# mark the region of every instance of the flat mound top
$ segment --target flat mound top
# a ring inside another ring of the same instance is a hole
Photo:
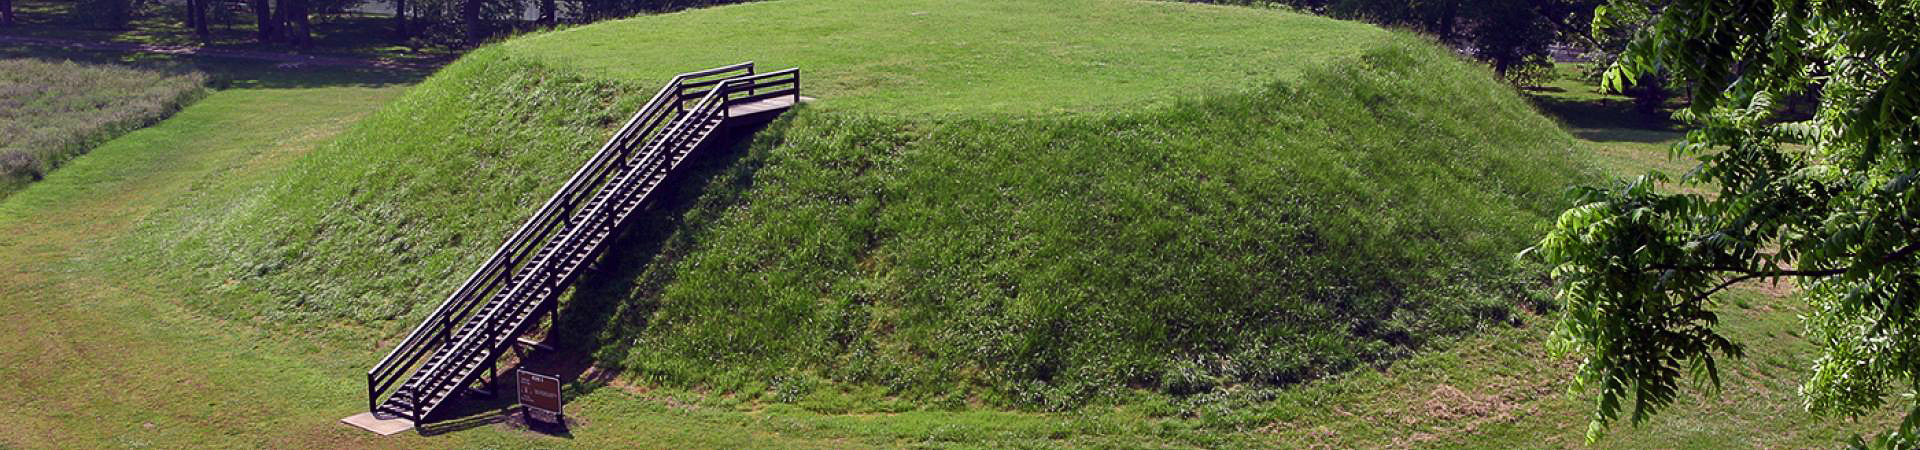
[[[890,114],[974,113],[1099,112],[1245,90],[1298,74],[1299,70],[1331,58],[1356,54],[1388,37],[1388,32],[1371,26],[1273,10],[1151,1],[1097,0],[1001,1],[881,0],[784,0],[752,3],[633,18],[530,36],[503,44],[515,54],[568,65],[595,74],[655,86],[681,72],[751,60],[762,70],[801,67],[804,94],[821,99],[816,107]]]

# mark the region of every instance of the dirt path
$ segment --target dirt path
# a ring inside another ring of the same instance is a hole
[[[56,46],[68,48],[90,50],[101,50],[248,59],[278,63],[282,65],[304,65],[402,70],[416,70],[431,69],[441,65],[442,61],[417,62],[388,59],[314,55],[248,50],[213,48],[198,46],[182,46],[86,41],[40,37],[0,35],[0,44],[18,44]]]

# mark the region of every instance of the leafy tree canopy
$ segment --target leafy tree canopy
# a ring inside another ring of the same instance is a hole
[[[1920,378],[1920,195],[1915,192],[1920,136],[1920,2],[1909,0],[1615,0],[1596,12],[1596,26],[1607,28],[1612,17],[1653,17],[1604,78],[1614,88],[1641,75],[1664,70],[1688,87],[1693,103],[1677,115],[1695,127],[1673,153],[1699,159],[1697,168],[1671,182],[1701,187],[1707,194],[1671,194],[1654,189],[1664,178],[1659,173],[1578,191],[1578,202],[1530,252],[1552,264],[1563,306],[1552,349],[1585,358],[1576,375],[1576,387],[1595,394],[1589,439],[1629,410],[1634,424],[1672,403],[1683,377],[1717,387],[1716,357],[1740,357],[1743,347],[1717,332],[1714,295],[1744,281],[1797,283],[1807,302],[1804,325],[1822,351],[1801,391],[1807,409],[1826,415],[1858,415],[1880,407],[1896,394],[1911,394]],[[1774,100],[1803,93],[1818,95],[1818,107],[1810,119],[1789,121],[1780,117]],[[1910,411],[1899,429],[1880,435],[1881,445],[1911,446],[1920,405],[1910,395],[1900,400]]]

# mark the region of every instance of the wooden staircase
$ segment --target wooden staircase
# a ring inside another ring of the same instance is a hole
[[[705,142],[737,124],[765,121],[799,103],[799,74],[796,68],[758,74],[751,62],[682,74],[671,80],[469,278],[367,374],[369,411],[379,418],[404,418],[417,424],[425,422],[449,400],[492,370],[499,357],[514,344],[516,338],[555,310],[557,297],[576,279],[581,268],[605,251],[608,243],[659,186],[669,181],[675,169]]]

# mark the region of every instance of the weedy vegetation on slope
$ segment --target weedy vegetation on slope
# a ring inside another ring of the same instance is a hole
[[[644,98],[616,82],[586,79],[490,50],[482,50],[424,82],[277,176],[235,198],[208,198],[201,204],[173,208],[152,224],[149,245],[170,264],[202,275],[224,294],[201,299],[207,308],[238,317],[257,316],[268,322],[295,324],[340,323],[383,323],[429,309],[474,268],[595,149],[607,132]]]
[[[125,132],[156,122],[204,94],[205,76],[196,72],[172,73],[115,66],[20,58],[0,60],[0,198],[29,182],[40,179],[48,171],[95,146]]]

